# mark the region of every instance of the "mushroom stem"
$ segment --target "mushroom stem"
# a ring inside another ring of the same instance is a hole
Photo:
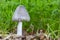
[[[19,22],[17,28],[17,34],[18,36],[22,36],[22,22]]]

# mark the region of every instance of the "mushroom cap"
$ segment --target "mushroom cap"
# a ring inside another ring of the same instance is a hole
[[[23,5],[19,5],[16,9],[13,15],[12,20],[15,21],[24,21],[22,20],[26,21],[30,21],[30,17],[26,9]]]

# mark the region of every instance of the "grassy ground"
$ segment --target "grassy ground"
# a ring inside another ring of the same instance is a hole
[[[30,22],[23,22],[23,29],[29,30],[28,31],[28,32],[32,31],[28,28],[31,26],[31,23],[34,27],[34,31],[37,31],[37,29],[42,29],[48,31],[45,33],[49,34],[47,33],[51,33],[52,37],[58,38],[58,35],[60,35],[60,7],[59,3],[60,5],[60,0],[0,0],[0,33],[7,33],[14,32],[16,27],[17,27],[18,22],[13,22],[12,20],[12,16],[15,10],[18,5],[24,5],[28,11],[31,19]]]

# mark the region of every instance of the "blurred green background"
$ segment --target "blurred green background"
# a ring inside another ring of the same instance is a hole
[[[34,30],[36,31],[38,29],[43,29],[50,33],[55,34],[54,31],[57,31],[58,34],[60,33],[58,31],[60,31],[60,0],[0,0],[0,33],[3,32],[1,33],[13,32],[17,26],[18,22],[14,22],[12,21],[12,17],[17,6],[20,5],[24,5],[29,13],[31,21],[30,19],[30,22],[24,22],[23,20],[23,28],[24,28],[28,29],[32,23],[33,27],[34,25]]]

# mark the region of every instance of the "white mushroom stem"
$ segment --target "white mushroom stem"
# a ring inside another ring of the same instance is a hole
[[[18,36],[22,36],[22,22],[19,22],[17,28],[17,34]]]

